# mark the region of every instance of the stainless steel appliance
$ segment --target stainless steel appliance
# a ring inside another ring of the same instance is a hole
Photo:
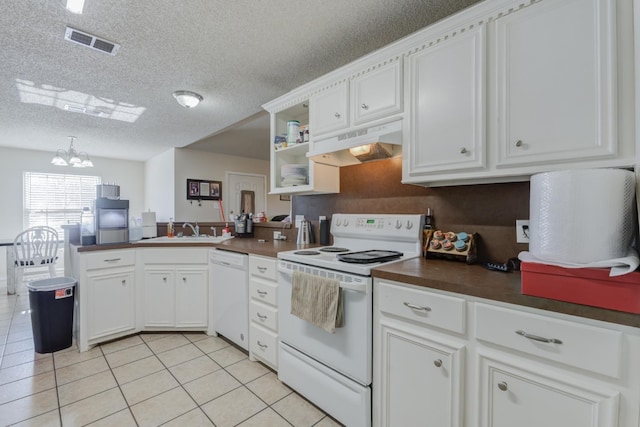
[[[420,256],[424,216],[418,215],[335,214],[332,218],[331,227],[334,246],[282,252],[278,253],[279,359],[278,378],[294,389],[342,423],[349,426],[371,426],[372,338],[372,283],[371,270],[376,267]],[[344,326],[330,333],[291,314],[292,274],[296,271],[339,281],[342,292],[344,315]]]
[[[115,200],[104,198],[98,198],[95,203],[96,231],[96,245],[125,243],[129,241],[128,218],[129,200]]]
[[[96,185],[96,199],[103,198],[114,200],[120,200],[120,186],[113,184],[106,184],[100,184]]]

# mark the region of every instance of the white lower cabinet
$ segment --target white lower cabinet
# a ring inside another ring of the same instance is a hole
[[[621,392],[576,377],[559,381],[566,375],[560,371],[546,375],[538,372],[532,372],[531,366],[524,361],[520,361],[521,367],[516,364],[510,365],[493,360],[480,355],[481,396],[482,426],[487,427],[591,426],[608,427],[618,426],[619,397]]]
[[[93,339],[135,329],[135,319],[134,304],[135,300],[134,275],[133,268],[122,271],[112,271],[100,273],[88,273],[86,290],[91,289],[88,293],[89,339]]]
[[[463,370],[461,364],[464,358],[464,348],[445,344],[418,330],[411,324],[384,319],[380,323],[377,335],[380,340],[381,351],[380,362],[381,367],[379,389],[381,404],[373,407],[380,411],[380,425],[389,426],[417,426],[422,425],[447,426],[461,426],[461,390]]]
[[[200,330],[207,328],[208,324],[208,270],[207,249],[185,249],[168,249],[164,248],[150,249],[144,249],[141,254],[142,258],[144,284],[144,308],[144,322],[143,327],[147,329],[160,328],[165,329],[188,329],[192,328]]]
[[[426,292],[418,292],[410,287],[381,282],[374,285],[374,333],[373,422],[375,426],[410,426],[431,425],[441,427],[462,426],[465,344],[463,340],[445,335],[440,331],[436,332],[433,325],[451,330],[460,328],[460,318],[464,319],[464,300],[457,298],[445,298]],[[456,302],[461,302],[462,311],[454,309]]]
[[[134,332],[136,328],[136,309],[135,250],[108,250],[90,253],[71,252],[70,261],[73,274],[77,281],[76,293],[78,298],[75,315],[76,329],[76,340],[80,351],[85,351],[96,343],[112,339]]]
[[[639,427],[640,420],[640,329],[555,313],[379,279],[374,280],[374,341],[373,426],[427,426],[506,427]],[[460,332],[460,316],[467,327]]]
[[[250,277],[249,282],[249,292],[250,296],[249,307],[250,328],[249,333],[249,356],[252,361],[257,360],[276,370],[278,366],[277,352],[278,340],[277,280],[276,271],[277,266],[276,259],[253,255],[249,255],[249,262]]]

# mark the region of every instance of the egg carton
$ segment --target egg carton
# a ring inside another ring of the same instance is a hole
[[[475,263],[477,259],[476,247],[477,233],[457,232],[445,232],[441,230],[424,230],[424,246],[423,253],[426,258],[438,258],[465,262],[469,264]]]

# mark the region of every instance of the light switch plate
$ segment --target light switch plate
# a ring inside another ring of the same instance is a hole
[[[516,220],[516,243],[529,243],[530,230],[529,227],[529,220]]]

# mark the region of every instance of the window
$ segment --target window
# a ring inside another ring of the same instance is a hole
[[[65,224],[80,223],[82,208],[91,207],[96,197],[96,185],[101,184],[101,178],[96,176],[72,175],[25,172],[23,178],[23,224],[24,228],[41,225],[51,226],[57,230],[60,236],[64,235],[61,226]]]

